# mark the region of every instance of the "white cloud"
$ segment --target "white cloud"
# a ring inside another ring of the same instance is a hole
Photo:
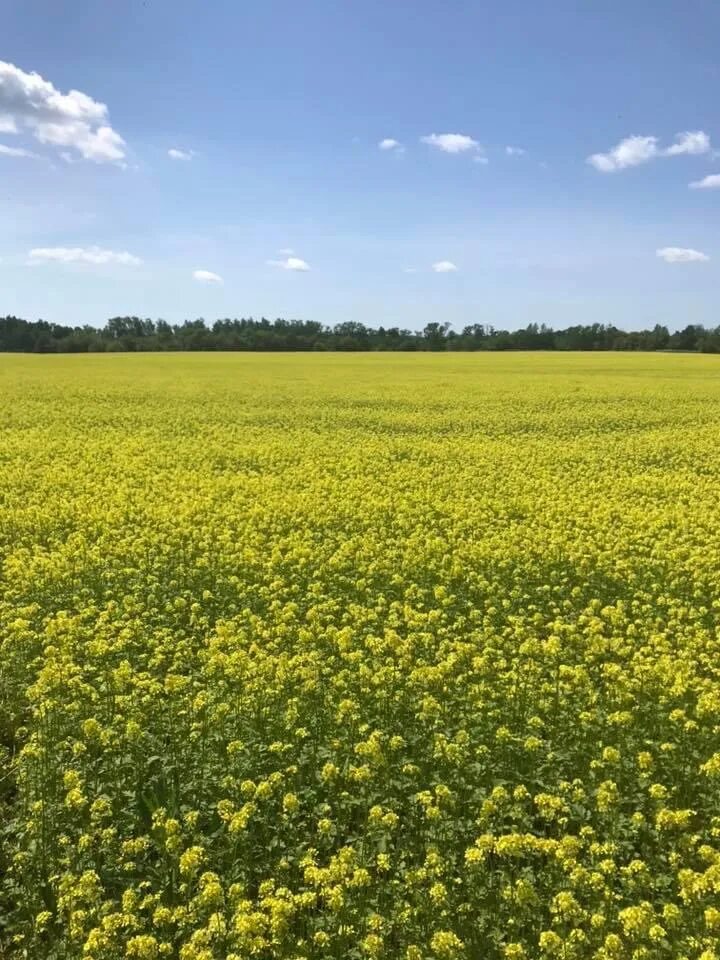
[[[416,267],[406,267],[404,269],[403,267],[403,272],[407,274],[414,274],[418,272]]]
[[[458,269],[456,265],[450,261],[445,260],[434,263],[432,266],[433,271],[437,273],[447,273],[456,272]]]
[[[279,249],[278,253],[282,256],[292,256],[294,253],[294,249],[287,247]]]
[[[194,155],[194,151],[186,151],[175,148],[168,149],[168,155],[171,159],[178,160],[191,160]]]
[[[650,136],[632,136],[623,140],[607,153],[597,153],[589,157],[587,161],[600,172],[614,172],[629,167],[640,165],[647,162],[658,155],[657,138]]]
[[[469,136],[462,134],[455,133],[437,134],[434,133],[420,138],[421,142],[433,146],[446,153],[455,154],[469,151],[480,150],[480,144],[475,140]]]
[[[690,188],[695,189],[720,189],[720,174],[711,174],[698,181],[694,181],[689,184]]]
[[[63,94],[37,73],[28,73],[8,62],[0,61],[0,132],[16,133],[26,130],[41,143],[75,149],[83,158],[99,163],[107,162],[121,163],[125,156],[125,140],[108,124],[108,107],[76,89]]]
[[[710,152],[711,146],[709,135],[702,131],[686,131],[676,135],[676,142],[668,148],[661,150],[658,145],[658,138],[653,136],[632,136],[623,140],[606,153],[597,153],[587,158],[587,162],[604,174],[643,164],[657,157],[668,157],[684,155],[698,155]]]
[[[32,152],[22,148],[15,148],[0,144],[0,155],[12,157],[37,159],[38,155]]]
[[[199,282],[221,284],[223,283],[223,278],[217,274],[213,272],[205,270],[195,270],[193,273],[193,278]]]
[[[710,152],[711,148],[710,138],[704,131],[689,131],[676,135],[676,143],[665,150],[663,155],[667,156],[684,155],[682,154],[695,155],[704,154]]]
[[[302,272],[306,272],[310,270],[310,267],[307,262],[297,257],[290,256],[283,260],[271,260],[267,261],[268,265],[274,266],[283,269],[290,271]]]
[[[402,144],[398,140],[391,138],[385,138],[378,143],[379,149],[384,151],[401,150],[403,149]]]
[[[116,264],[136,266],[142,263],[141,259],[127,252],[117,252],[95,246],[87,248],[67,248],[63,247],[45,248],[35,248],[30,251],[29,256],[32,263],[47,262],[74,263],[84,263],[96,265]]]
[[[656,250],[656,256],[669,263],[705,262],[711,259],[706,254],[691,248],[667,247]]]
[[[525,155],[526,151],[524,148],[517,147],[511,146],[506,146],[505,151],[506,155],[511,156],[520,156]]]
[[[98,163],[113,162],[118,163],[124,159],[124,141],[110,126],[102,125],[94,131],[89,129],[87,124],[80,122],[76,123],[48,123],[38,124],[35,129],[35,136],[41,144],[70,147],[78,151],[84,158]]]
[[[472,158],[474,163],[483,165],[487,165],[489,163],[489,159],[485,156],[481,155],[476,155]]]

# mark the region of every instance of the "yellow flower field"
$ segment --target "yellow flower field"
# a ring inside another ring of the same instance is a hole
[[[115,355],[0,357],[0,956],[5,960],[338,960],[490,960],[556,957],[562,960],[711,960],[720,956],[720,402],[720,360],[680,355]]]

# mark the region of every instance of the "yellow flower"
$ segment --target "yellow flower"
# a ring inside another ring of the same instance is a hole
[[[596,802],[598,810],[603,813],[608,811],[619,802],[619,791],[616,783],[609,780],[600,784],[597,791],[596,798]]]
[[[246,830],[251,819],[257,808],[253,801],[243,804],[240,810],[231,817],[228,828],[230,833],[234,835],[241,833]]]
[[[447,891],[445,887],[442,883],[436,883],[431,886],[429,893],[430,898],[434,905],[438,906],[444,902],[447,895]]]
[[[49,911],[40,911],[35,918],[35,927],[40,932],[44,931],[52,919],[53,914]]]
[[[157,939],[151,935],[140,935],[132,938],[128,941],[125,953],[126,958],[135,958],[135,960],[155,960],[159,955],[159,945]]]
[[[376,957],[380,956],[383,950],[383,941],[381,937],[376,934],[370,933],[361,942],[360,946],[364,953],[371,957]]]
[[[193,846],[184,851],[180,858],[179,864],[181,875],[186,877],[192,875],[199,869],[205,858],[205,852],[202,846]]]
[[[713,778],[720,777],[720,751],[715,753],[705,762],[700,766],[700,770],[707,776]]]
[[[430,943],[430,947],[434,954],[441,958],[451,958],[459,956],[464,950],[464,944],[453,931],[437,931],[431,938]]]
[[[551,955],[559,953],[563,947],[563,940],[553,931],[542,931],[539,937],[539,944],[540,948],[543,952]]]

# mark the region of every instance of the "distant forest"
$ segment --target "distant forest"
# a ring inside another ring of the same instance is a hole
[[[710,330],[699,325],[690,325],[671,334],[666,326],[656,325],[650,330],[623,331],[611,325],[597,324],[572,326],[559,331],[536,323],[515,331],[499,330],[484,324],[469,324],[459,332],[452,330],[449,324],[428,323],[421,332],[389,327],[370,328],[359,322],[345,322],[329,327],[313,321],[275,319],[220,319],[209,325],[203,318],[178,324],[126,316],[109,319],[103,328],[65,326],[41,320],[33,321],[8,316],[0,319],[0,352],[61,353],[140,351],[495,351],[522,350],[595,351],[680,351],[720,353],[720,326]]]

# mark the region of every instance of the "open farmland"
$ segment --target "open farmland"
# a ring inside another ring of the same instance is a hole
[[[2,358],[0,362],[0,808],[0,957],[33,960],[337,960],[342,959],[489,960],[555,957],[565,960],[713,960],[720,929],[720,364],[715,357],[651,355],[119,355]]]

